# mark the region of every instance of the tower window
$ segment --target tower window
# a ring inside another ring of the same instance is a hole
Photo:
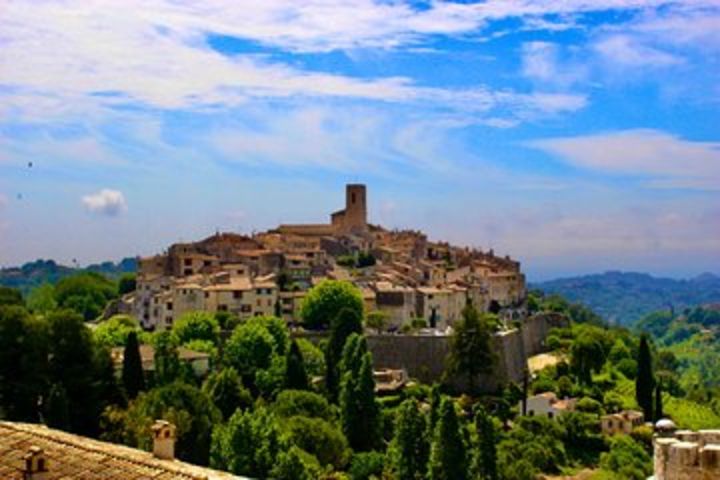
[[[356,203],[356,195],[353,191],[353,193],[351,193],[351,203],[354,204]]]

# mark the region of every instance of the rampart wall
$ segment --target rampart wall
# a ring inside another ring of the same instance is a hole
[[[372,354],[375,368],[404,368],[410,377],[415,378],[425,383],[432,383],[442,381],[445,370],[450,338],[444,335],[388,334],[367,334],[368,347]],[[521,382],[526,368],[528,356],[542,352],[548,331],[553,327],[567,325],[567,319],[557,315],[535,315],[524,320],[519,328],[497,333],[493,337],[493,348],[496,360],[491,373],[480,376],[478,387],[485,391],[493,391],[508,382]],[[324,333],[305,333],[300,335],[316,342],[325,337]],[[459,388],[463,388],[465,379],[453,379],[450,383]]]

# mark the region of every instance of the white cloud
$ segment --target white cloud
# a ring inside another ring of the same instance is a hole
[[[127,204],[123,193],[119,191],[110,189],[103,189],[96,193],[87,195],[82,197],[82,202],[88,211],[112,217],[117,216],[127,211]]]
[[[649,176],[648,186],[686,188],[720,189],[720,142],[698,142],[685,140],[661,131],[640,129],[584,136],[546,139],[532,142],[530,145],[555,155],[574,166],[612,174]]]
[[[531,79],[555,85],[564,86],[568,86],[586,78],[587,74],[587,66],[576,62],[561,61],[560,56],[560,49],[558,45],[550,42],[535,41],[524,44],[522,50],[522,71],[523,75]]]
[[[594,44],[594,48],[603,58],[609,64],[616,67],[664,67],[680,65],[685,62],[683,58],[678,56],[642,43],[637,38],[627,35],[613,35],[602,39]]]

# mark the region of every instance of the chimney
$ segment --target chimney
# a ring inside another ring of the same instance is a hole
[[[166,460],[174,460],[174,455],[176,436],[176,426],[164,420],[156,420],[152,427],[153,439],[153,453],[156,458]]]
[[[22,457],[25,463],[23,471],[23,480],[46,480],[48,477],[48,463],[43,449],[37,446],[31,446],[28,452]]]

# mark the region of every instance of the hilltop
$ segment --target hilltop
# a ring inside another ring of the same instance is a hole
[[[690,279],[675,279],[654,277],[645,273],[610,271],[604,273],[559,279],[531,284],[531,288],[539,289],[548,294],[558,294],[573,302],[582,303],[611,322],[623,325],[630,325],[649,313],[659,310],[668,310],[681,311],[689,307],[720,301],[720,277],[709,272]]]
[[[0,269],[0,285],[20,289],[25,295],[34,287],[47,283],[53,284],[76,273],[85,272],[91,272],[100,273],[112,278],[117,277],[125,273],[136,272],[136,258],[127,257],[116,263],[108,261],[81,268],[67,266],[59,264],[53,260],[39,259],[35,261],[26,263],[19,267],[13,267]]]

